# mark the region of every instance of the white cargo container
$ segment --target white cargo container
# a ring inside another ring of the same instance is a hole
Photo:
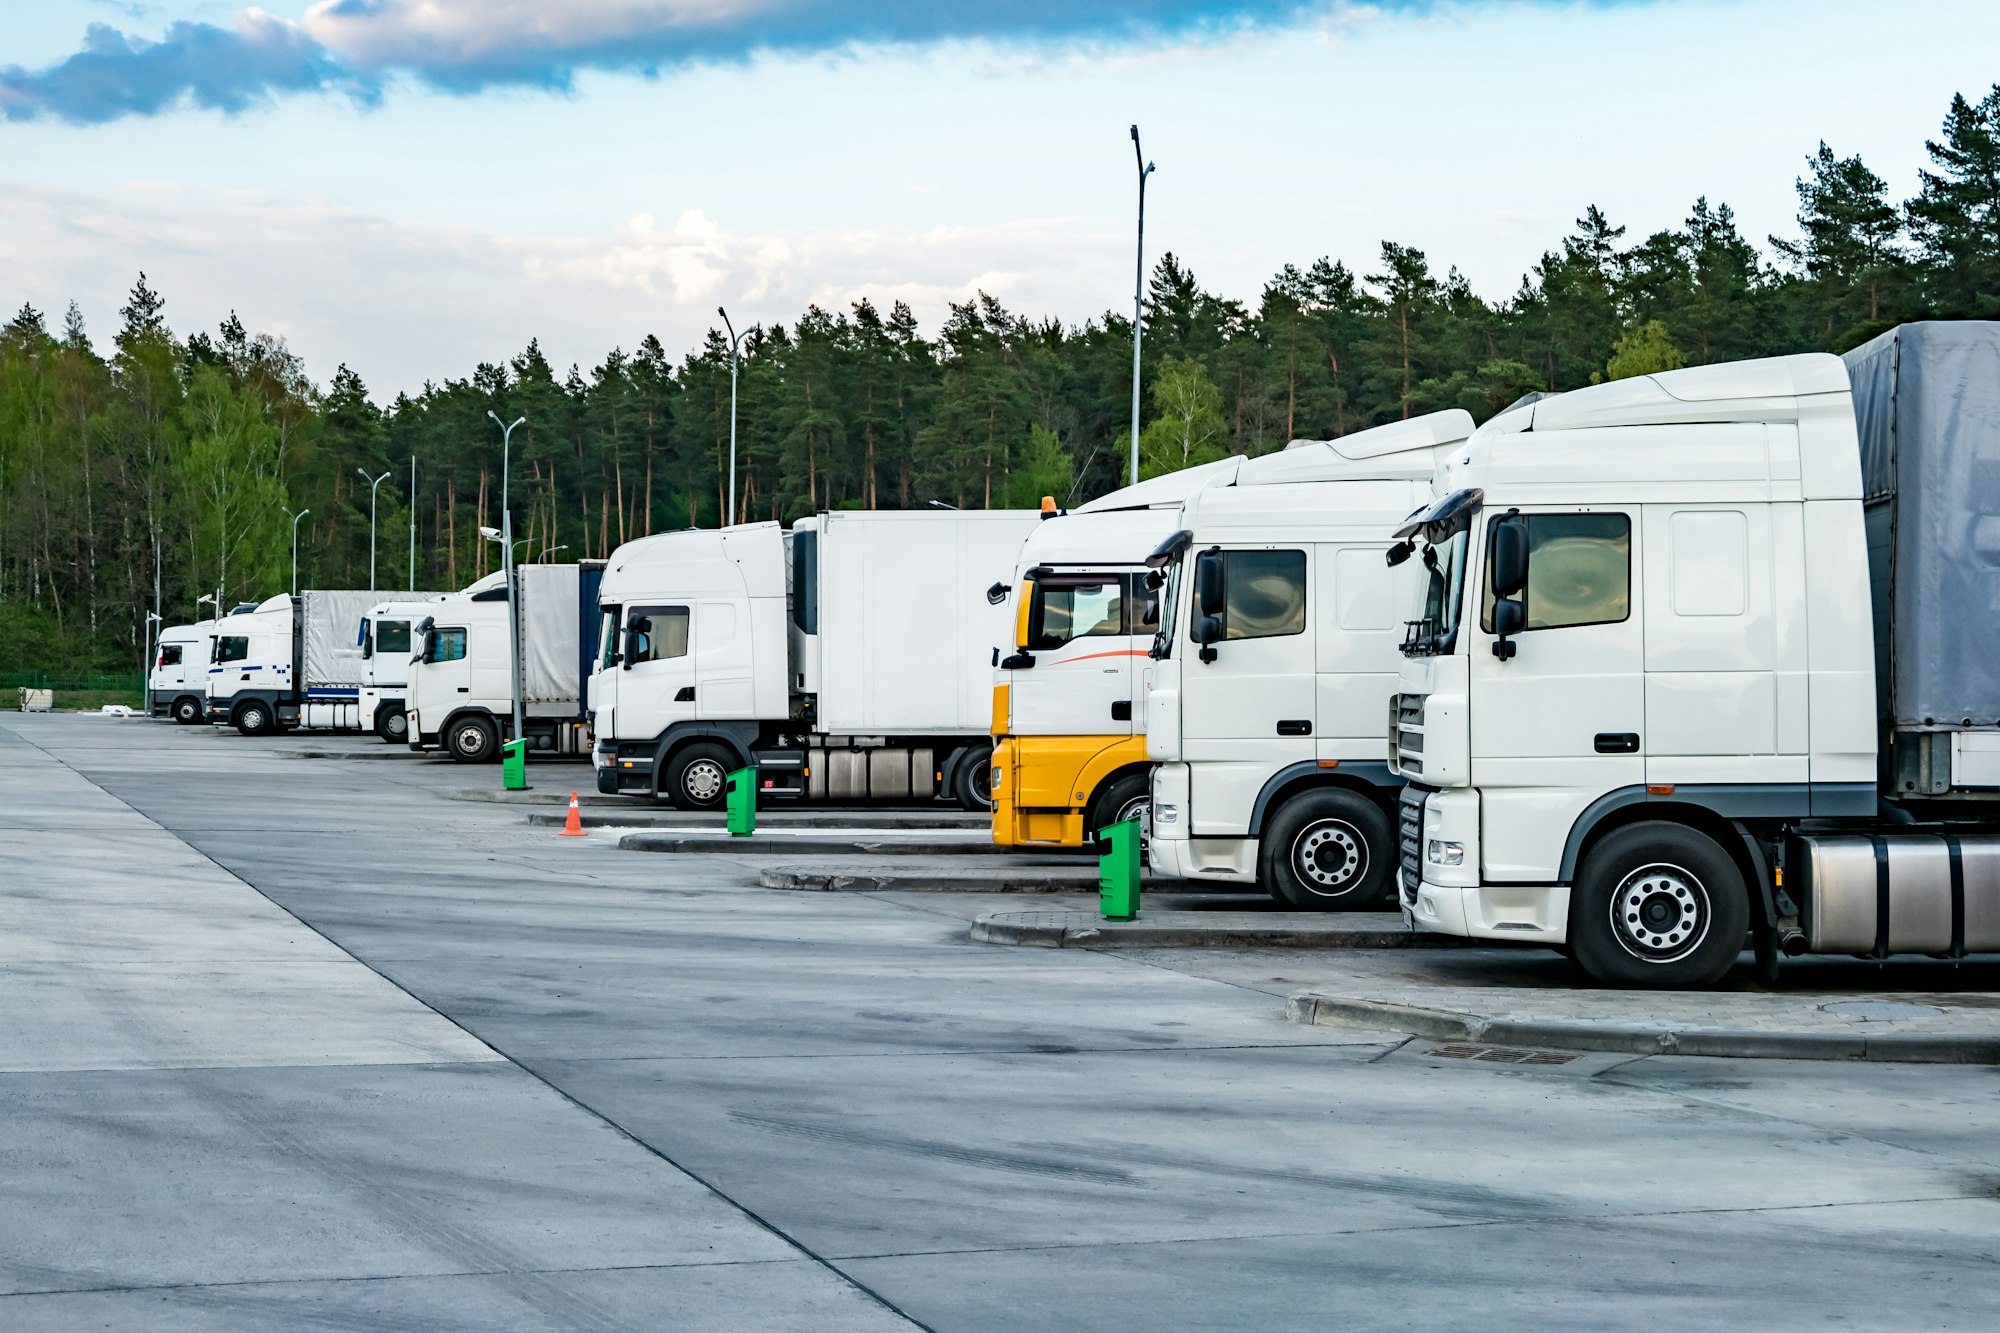
[[[405,694],[408,744],[414,749],[442,748],[463,763],[496,760],[503,742],[512,739],[513,653],[509,650],[507,589],[503,573],[497,572],[431,604],[416,622]],[[523,729],[530,751],[581,755],[589,747],[584,688],[597,643],[596,590],[605,562],[516,566]]]
[[[159,633],[148,678],[148,704],[151,715],[171,718],[179,724],[190,725],[204,721],[206,685],[218,620],[210,619],[191,624],[165,627]]]
[[[814,800],[924,800],[943,793],[976,810],[989,804],[992,665],[1012,634],[1008,579],[1022,542],[1040,519],[1034,511],[838,512],[803,519],[787,534],[775,522],[664,534],[629,543],[613,553],[600,595],[605,631],[591,695],[596,715],[599,790],[657,795],[689,809],[718,805],[728,770],[755,763],[764,794]]]
[[[209,722],[231,724],[246,735],[293,728],[354,730],[359,728],[359,691],[364,674],[360,627],[367,610],[384,598],[378,590],[315,590],[269,598],[250,612],[233,615],[218,627],[206,684],[206,714]],[[395,595],[408,601],[437,595],[413,592]]]

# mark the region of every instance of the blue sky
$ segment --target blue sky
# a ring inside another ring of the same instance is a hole
[[[1129,302],[1133,161],[1125,126],[1136,119],[1160,168],[1149,189],[1148,250],[1175,249],[1209,286],[1250,301],[1277,266],[1329,254],[1368,272],[1383,237],[1417,245],[1499,298],[1593,201],[1637,235],[1678,222],[1697,194],[1733,205],[1748,235],[1790,231],[1793,179],[1820,138],[1865,158],[1905,195],[1951,95],[2000,81],[2000,5],[1944,0],[1903,6],[1897,23],[1853,0],[1631,0],[1627,3],[1306,4],[1275,0],[1004,0],[986,5],[820,0],[274,0],[259,12],[205,0],[48,0],[0,7],[0,303],[59,310],[74,297],[100,337],[140,267],[165,294],[177,329],[211,326],[234,307],[252,327],[284,333],[322,381],[347,360],[381,396],[506,356],[536,335],[561,365],[658,333],[676,355],[703,335],[720,301],[742,322],[792,318],[809,302],[907,298],[933,328],[946,303],[983,286],[1020,311],[1077,321]]]

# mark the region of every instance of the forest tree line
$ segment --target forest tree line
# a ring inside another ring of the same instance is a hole
[[[296,512],[300,586],[367,587],[371,477],[390,473],[377,492],[378,587],[457,588],[497,566],[498,550],[478,529],[500,523],[500,420],[527,419],[513,438],[510,489],[522,559],[600,557],[634,536],[724,519],[729,422],[730,347],[718,330],[676,360],[654,336],[589,368],[552,366],[535,341],[515,357],[380,403],[344,364],[321,387],[280,339],[250,333],[233,314],[214,332],[175,333],[165,301],[141,273],[106,347],[94,340],[73,303],[62,317],[23,306],[0,330],[0,671],[137,669],[156,595],[168,624],[197,618],[195,598],[220,588],[225,606],[287,589]],[[1150,474],[1460,406],[1482,420],[1522,395],[1687,365],[1812,350],[1841,351],[1911,318],[2000,318],[2000,84],[1978,101],[1955,96],[1910,197],[1902,198],[1861,160],[1821,144],[1798,179],[1798,235],[1752,240],[1724,204],[1698,198],[1681,226],[1637,237],[1592,206],[1504,300],[1488,301],[1420,250],[1390,241],[1360,270],[1327,258],[1276,273],[1251,304],[1212,292],[1171,252],[1152,271],[1145,310],[1141,456]],[[1019,314],[980,294],[926,335],[906,305],[818,309],[748,336],[740,359],[737,520],[790,519],[820,509],[1033,506],[1044,493],[1074,504],[1122,484],[1129,446],[1131,320],[1109,312],[1078,327]],[[407,565],[412,508],[417,530],[414,580]]]

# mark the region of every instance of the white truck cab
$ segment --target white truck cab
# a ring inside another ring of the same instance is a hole
[[[1230,478],[1196,491],[1183,506],[1178,530],[1148,560],[1164,576],[1164,596],[1145,717],[1147,754],[1153,762],[1150,857],[1155,872],[1193,879],[1260,883],[1276,897],[1308,909],[1377,907],[1394,893],[1396,779],[1388,769],[1379,720],[1396,680],[1400,632],[1395,585],[1411,576],[1393,574],[1382,562],[1392,515],[1426,499],[1439,458],[1474,429],[1470,415],[1455,409],[1247,460]]]
[[[1145,698],[1150,679],[1149,650],[1158,630],[1159,591],[1144,562],[1157,545],[1179,527],[1181,506],[1196,489],[1232,479],[1244,459],[1237,457],[1146,480],[1049,517],[1028,534],[1014,572],[1015,636],[994,688],[993,831],[999,845],[1080,847],[1109,823],[1144,816],[1150,795],[1150,770],[1143,733]]]
[[[371,608],[360,626],[360,645],[363,662],[359,694],[359,726],[389,744],[407,743],[406,687],[415,644],[414,626],[436,606],[439,598],[431,595],[420,600],[385,601]]]
[[[1387,727],[1394,771],[1409,782],[1400,801],[1402,905],[1421,929],[1560,948],[1603,982],[1674,987],[1710,985],[1735,963],[1748,937],[1770,971],[1780,954],[1929,952],[1955,956],[2000,946],[2000,765],[2000,684],[1991,611],[2000,601],[1980,535],[2000,523],[2000,325],[1908,325],[1842,358],[1815,354],[1695,368],[1615,382],[1524,403],[1489,422],[1445,464],[1434,501],[1405,523],[1390,556],[1425,575],[1408,589],[1404,659]]]
[[[154,660],[148,676],[148,710],[154,717],[171,717],[177,724],[190,725],[204,721],[207,671],[213,652],[216,621],[212,619],[161,629],[155,646]]]

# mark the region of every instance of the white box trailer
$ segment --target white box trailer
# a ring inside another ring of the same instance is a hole
[[[502,742],[512,739],[513,657],[508,644],[508,592],[504,574],[497,572],[429,605],[412,630],[412,654],[404,696],[408,743],[412,749],[443,749],[463,763],[497,760]],[[596,648],[596,597],[604,561],[516,566],[523,731],[531,752],[581,755],[588,750],[589,723],[584,690]]]
[[[834,512],[801,520],[789,534],[774,522],[664,534],[627,544],[613,554],[600,595],[606,633],[590,692],[596,714],[599,790],[657,795],[689,809],[719,805],[726,771],[754,763],[766,796],[828,801],[929,799],[943,793],[976,810],[989,804],[992,665],[1011,636],[1010,575],[1021,544],[1040,519],[1034,511]]]
[[[204,721],[207,678],[218,621],[210,618],[190,624],[165,627],[159,633],[148,678],[147,697],[149,712],[156,717],[170,717],[179,724],[190,725]]]
[[[232,615],[218,628],[206,683],[206,716],[210,722],[232,725],[245,735],[297,728],[355,730],[359,727],[359,691],[364,672],[360,627],[367,610],[384,599],[381,591],[316,589],[298,594],[272,596],[247,614]],[[391,595],[403,601],[438,595],[410,592]]]

